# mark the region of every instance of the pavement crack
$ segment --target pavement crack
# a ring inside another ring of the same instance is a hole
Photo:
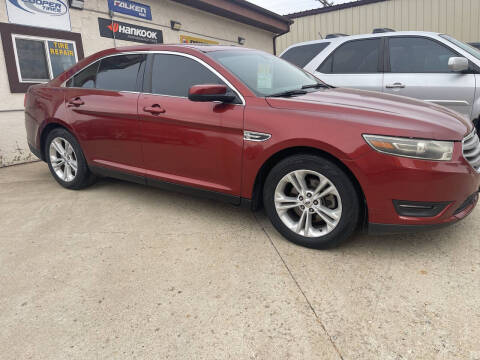
[[[270,243],[279,257],[290,276],[303,296],[304,298],[322,329],[325,333],[330,342],[341,360],[345,360],[337,346],[332,337],[327,330],[325,326],[302,288],[289,267],[285,260],[281,254],[270,236],[254,212],[254,217],[256,221],[268,239]]]

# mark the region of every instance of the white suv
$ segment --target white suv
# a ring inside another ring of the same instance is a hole
[[[335,86],[356,88],[412,97],[448,107],[477,122],[480,116],[480,50],[444,34],[412,31],[404,32],[387,31],[380,33],[350,36],[341,36],[296,44],[287,49],[279,56],[310,72],[327,83]]]

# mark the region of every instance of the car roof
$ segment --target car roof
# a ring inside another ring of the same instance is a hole
[[[442,33],[435,32],[415,31],[393,31],[391,32],[374,33],[366,34],[354,35],[342,36],[326,39],[315,40],[303,42],[292,45],[285,50],[287,50],[291,48],[304,45],[321,43],[325,43],[325,42],[334,44],[337,43],[342,43],[346,41],[358,39],[373,38],[389,36],[415,35],[420,36],[437,36]]]
[[[120,52],[139,51],[159,51],[169,49],[167,50],[177,49],[175,50],[191,49],[203,52],[223,51],[228,50],[254,50],[236,45],[226,45],[204,44],[180,44],[160,44],[138,45],[119,47],[115,49]]]

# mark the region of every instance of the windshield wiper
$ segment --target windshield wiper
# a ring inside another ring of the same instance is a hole
[[[295,90],[290,90],[268,95],[268,97],[286,97],[298,95],[302,95],[307,94],[307,91],[300,89],[293,89]]]
[[[329,88],[329,86],[325,84],[321,83],[317,83],[315,84],[303,85],[301,89],[320,88]]]

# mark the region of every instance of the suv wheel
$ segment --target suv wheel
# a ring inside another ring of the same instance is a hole
[[[343,240],[349,237],[357,227],[360,214],[360,205],[357,193],[354,186],[349,178],[336,164],[324,158],[310,155],[298,155],[287,158],[276,165],[269,174],[264,185],[264,205],[268,216],[277,230],[290,241],[303,246],[315,248],[328,248],[336,246]]]
[[[50,171],[57,182],[67,189],[81,189],[90,185],[93,181],[94,177],[89,170],[81,148],[74,136],[66,130],[62,128],[58,128],[53,130],[48,134],[45,147],[45,155]]]

